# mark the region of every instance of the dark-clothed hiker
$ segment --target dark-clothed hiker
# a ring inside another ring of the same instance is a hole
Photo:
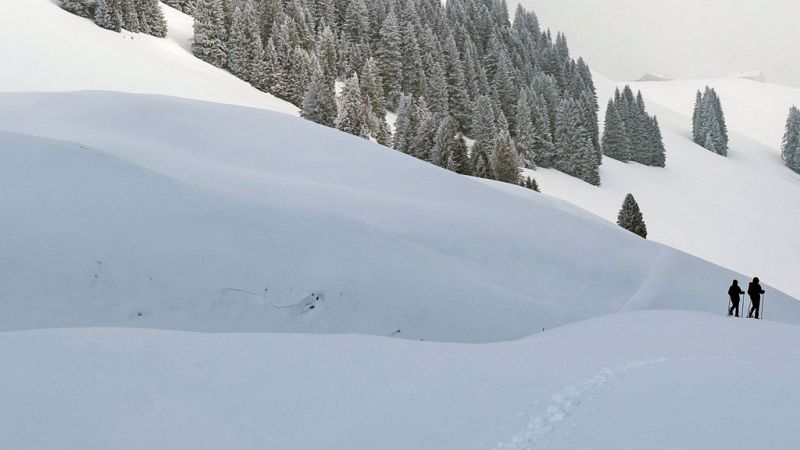
[[[748,316],[750,318],[759,318],[760,308],[761,295],[765,293],[765,292],[760,285],[759,278],[755,277],[749,284],[747,292],[751,300],[752,305],[749,311]]]
[[[740,296],[745,293],[738,284],[738,280],[734,280],[728,291],[728,295],[729,295],[732,306],[729,308],[728,315],[729,316],[733,315],[735,311],[735,316],[739,318],[739,310]]]

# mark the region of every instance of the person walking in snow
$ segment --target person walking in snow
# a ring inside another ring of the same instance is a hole
[[[748,318],[759,318],[760,308],[761,295],[765,293],[765,292],[760,285],[759,277],[755,277],[749,284],[747,292],[751,300],[751,307],[748,314]]]
[[[733,315],[735,310],[735,316],[739,318],[739,306],[741,295],[745,293],[738,284],[738,280],[734,280],[728,291],[728,294],[730,298],[731,306],[728,312],[728,316]]]

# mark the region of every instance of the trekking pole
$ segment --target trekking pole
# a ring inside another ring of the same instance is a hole
[[[727,314],[728,316],[732,315],[732,307],[733,309],[732,301],[729,295],[728,300],[728,309]]]
[[[759,309],[759,313],[761,317],[758,319],[763,320],[763,313],[765,305],[765,291],[763,295],[762,293],[761,304]]]

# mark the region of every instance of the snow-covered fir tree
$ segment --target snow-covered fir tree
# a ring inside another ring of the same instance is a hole
[[[255,6],[251,0],[243,0],[234,11],[227,48],[228,52],[227,58],[228,66],[233,74],[259,88],[264,86],[265,60]],[[308,83],[308,70],[309,62],[300,55],[295,55],[301,59],[295,60],[296,64],[303,64],[304,80],[296,80],[297,89],[303,88],[303,92],[295,92],[295,97],[302,97],[306,86],[299,84],[304,81]]]
[[[539,192],[540,192],[540,190],[538,184],[534,178],[529,176],[520,182],[521,186],[534,191]]]
[[[97,4],[97,0],[61,0],[58,6],[71,13],[86,18],[91,19],[95,19],[95,11]]]
[[[336,128],[347,133],[364,138],[368,138],[369,131],[367,121],[367,113],[362,98],[358,75],[353,73],[353,76],[346,81],[343,87],[340,98],[338,115],[335,122]]]
[[[324,73],[321,65],[315,57],[312,62],[312,77],[305,94],[301,109],[301,116],[314,122],[331,127],[335,126],[335,121],[338,113],[335,95],[335,87],[333,83]]]
[[[800,110],[795,106],[791,106],[789,114],[786,124],[782,143],[781,152],[782,159],[788,168],[800,174]]]
[[[638,204],[631,193],[626,195],[626,196],[618,215],[617,224],[621,227],[644,238],[647,238],[647,228]]]
[[[591,73],[584,60],[571,58],[566,36],[541,30],[536,15],[519,6],[510,22],[506,2],[497,0],[372,0],[194,0],[170,0],[174,6],[192,8],[198,18],[194,48],[196,55],[305,110],[321,106],[316,95],[308,96],[312,86],[317,93],[321,82],[313,60],[318,62],[328,85],[359,77],[364,115],[363,124],[371,138],[430,161],[437,132],[445,117],[453,118],[458,135],[479,142],[478,151],[468,151],[471,168],[489,177],[494,170],[491,166],[497,139],[507,132],[524,165],[531,167],[575,166],[573,154],[556,151],[555,133],[557,109],[564,99],[573,101],[576,111],[574,119],[588,140],[595,166],[600,163],[600,141],[597,126],[597,97]],[[391,140],[385,118],[387,109],[399,114],[395,135]],[[401,109],[403,95],[414,99]],[[579,172],[593,178],[591,167]],[[309,110],[304,114],[323,121]],[[429,114],[419,114],[423,104]],[[263,48],[258,50],[256,34]]]
[[[616,103],[610,98],[606,111],[604,129],[602,140],[602,150],[604,155],[622,161],[628,161],[631,159],[632,145],[623,121],[617,109]]]
[[[99,26],[106,29],[119,32],[122,28],[122,6],[120,0],[97,0],[94,16],[95,23]]]
[[[604,129],[601,146],[604,155],[624,162],[633,161],[645,165],[660,167],[664,167],[666,161],[663,140],[656,116],[650,116],[647,112],[641,91],[635,95],[628,85],[622,91],[616,90],[614,97],[610,99],[606,111]]]
[[[183,12],[192,15],[194,12],[196,5],[200,0],[161,0],[166,4]]]
[[[492,163],[495,179],[504,182],[518,185],[520,173],[518,155],[513,141],[508,133],[504,131],[498,136],[493,153]]]
[[[702,94],[698,91],[696,97],[696,101],[693,114],[693,138],[694,142],[713,152],[727,157],[728,143],[728,135],[726,122],[720,99],[713,88],[706,87]]]
[[[227,58],[227,51],[226,46],[227,34],[222,0],[197,0],[194,10],[194,38],[192,44],[192,51],[195,56],[217,67],[225,67]]]
[[[564,99],[558,107],[556,122],[556,128],[554,137],[555,143],[556,161],[555,168],[563,172],[574,176],[594,185],[600,185],[599,165],[589,133],[580,122],[580,108],[577,102],[571,99]]]
[[[395,129],[392,141],[392,148],[410,155],[412,142],[416,132],[416,127],[414,121],[414,109],[413,97],[410,95],[402,95],[399,101],[399,105],[397,109],[397,118],[395,122]]]

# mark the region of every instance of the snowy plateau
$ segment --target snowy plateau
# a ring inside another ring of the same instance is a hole
[[[12,449],[682,449],[800,449],[800,407],[800,177],[781,165],[778,147],[789,106],[800,103],[800,90],[734,78],[634,83],[663,125],[668,167],[654,168],[604,159],[599,188],[553,170],[533,171],[544,193],[458,175],[373,143],[299,118],[297,108],[191,56],[192,18],[164,5],[170,32],[166,38],[111,32],[65,12],[49,0],[0,0],[0,341],[0,447]],[[719,157],[691,143],[691,116],[695,90],[713,85],[725,102],[731,137],[729,158]],[[727,286],[734,277],[744,282],[756,274],[766,282],[765,321],[725,318]],[[612,223],[626,192],[634,192],[642,207],[652,239],[642,240]],[[618,84],[595,73],[601,106]]]

